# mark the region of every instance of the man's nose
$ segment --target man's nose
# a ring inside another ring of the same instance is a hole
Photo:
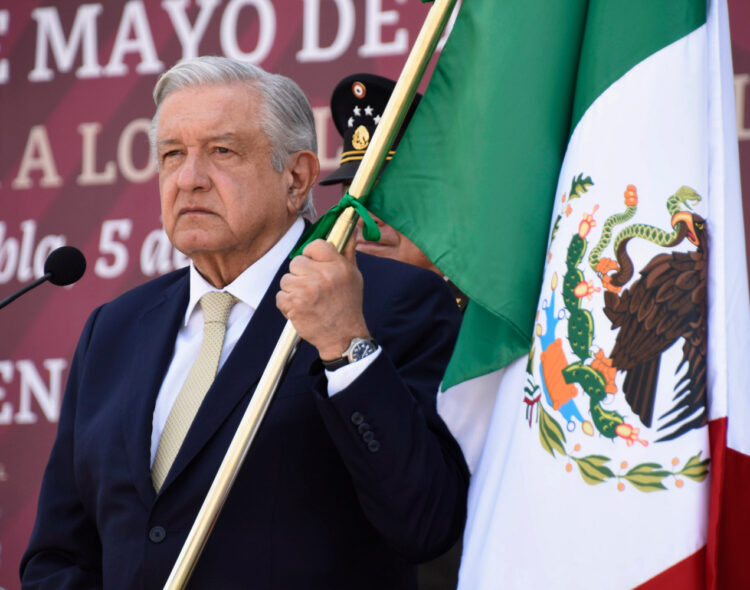
[[[178,176],[178,186],[181,190],[191,192],[208,190],[211,185],[210,176],[208,175],[207,166],[203,154],[189,153],[185,157],[181,165]]]

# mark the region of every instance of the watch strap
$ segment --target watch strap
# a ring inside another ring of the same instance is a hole
[[[342,367],[346,365],[350,362],[348,357],[343,356],[336,359],[328,361],[322,360],[321,361],[325,369],[329,371],[333,371]]]
[[[321,359],[324,368],[329,371],[333,371],[342,367],[350,363],[367,357],[378,349],[378,345],[374,337],[366,338],[354,337],[351,341],[348,347],[344,352],[342,356],[336,359],[326,361]],[[367,346],[367,353],[354,359],[354,352],[364,344]]]

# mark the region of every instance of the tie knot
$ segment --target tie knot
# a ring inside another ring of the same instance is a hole
[[[201,297],[200,303],[204,316],[204,324],[211,323],[219,323],[226,325],[229,314],[233,306],[238,301],[233,295],[227,292],[210,292]]]

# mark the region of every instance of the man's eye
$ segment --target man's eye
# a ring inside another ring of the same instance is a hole
[[[162,156],[162,160],[178,155],[180,153],[179,150],[174,149],[176,150],[172,150],[165,152]]]
[[[222,146],[217,146],[215,149],[216,152],[222,154],[228,154],[232,151],[230,149]]]

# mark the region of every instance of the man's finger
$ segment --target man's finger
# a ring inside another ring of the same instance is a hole
[[[356,267],[357,266],[356,259],[356,239],[353,231],[352,234],[348,240],[342,252],[343,256]]]
[[[323,239],[316,239],[307,245],[302,252],[303,256],[319,262],[325,262],[335,260],[338,255],[337,249]]]
[[[300,255],[293,258],[290,263],[289,268],[289,274],[296,276],[303,276],[309,273],[311,261],[304,253]]]
[[[279,287],[280,291],[289,292],[293,288],[295,276],[292,274],[288,273],[284,275],[280,280]]]

